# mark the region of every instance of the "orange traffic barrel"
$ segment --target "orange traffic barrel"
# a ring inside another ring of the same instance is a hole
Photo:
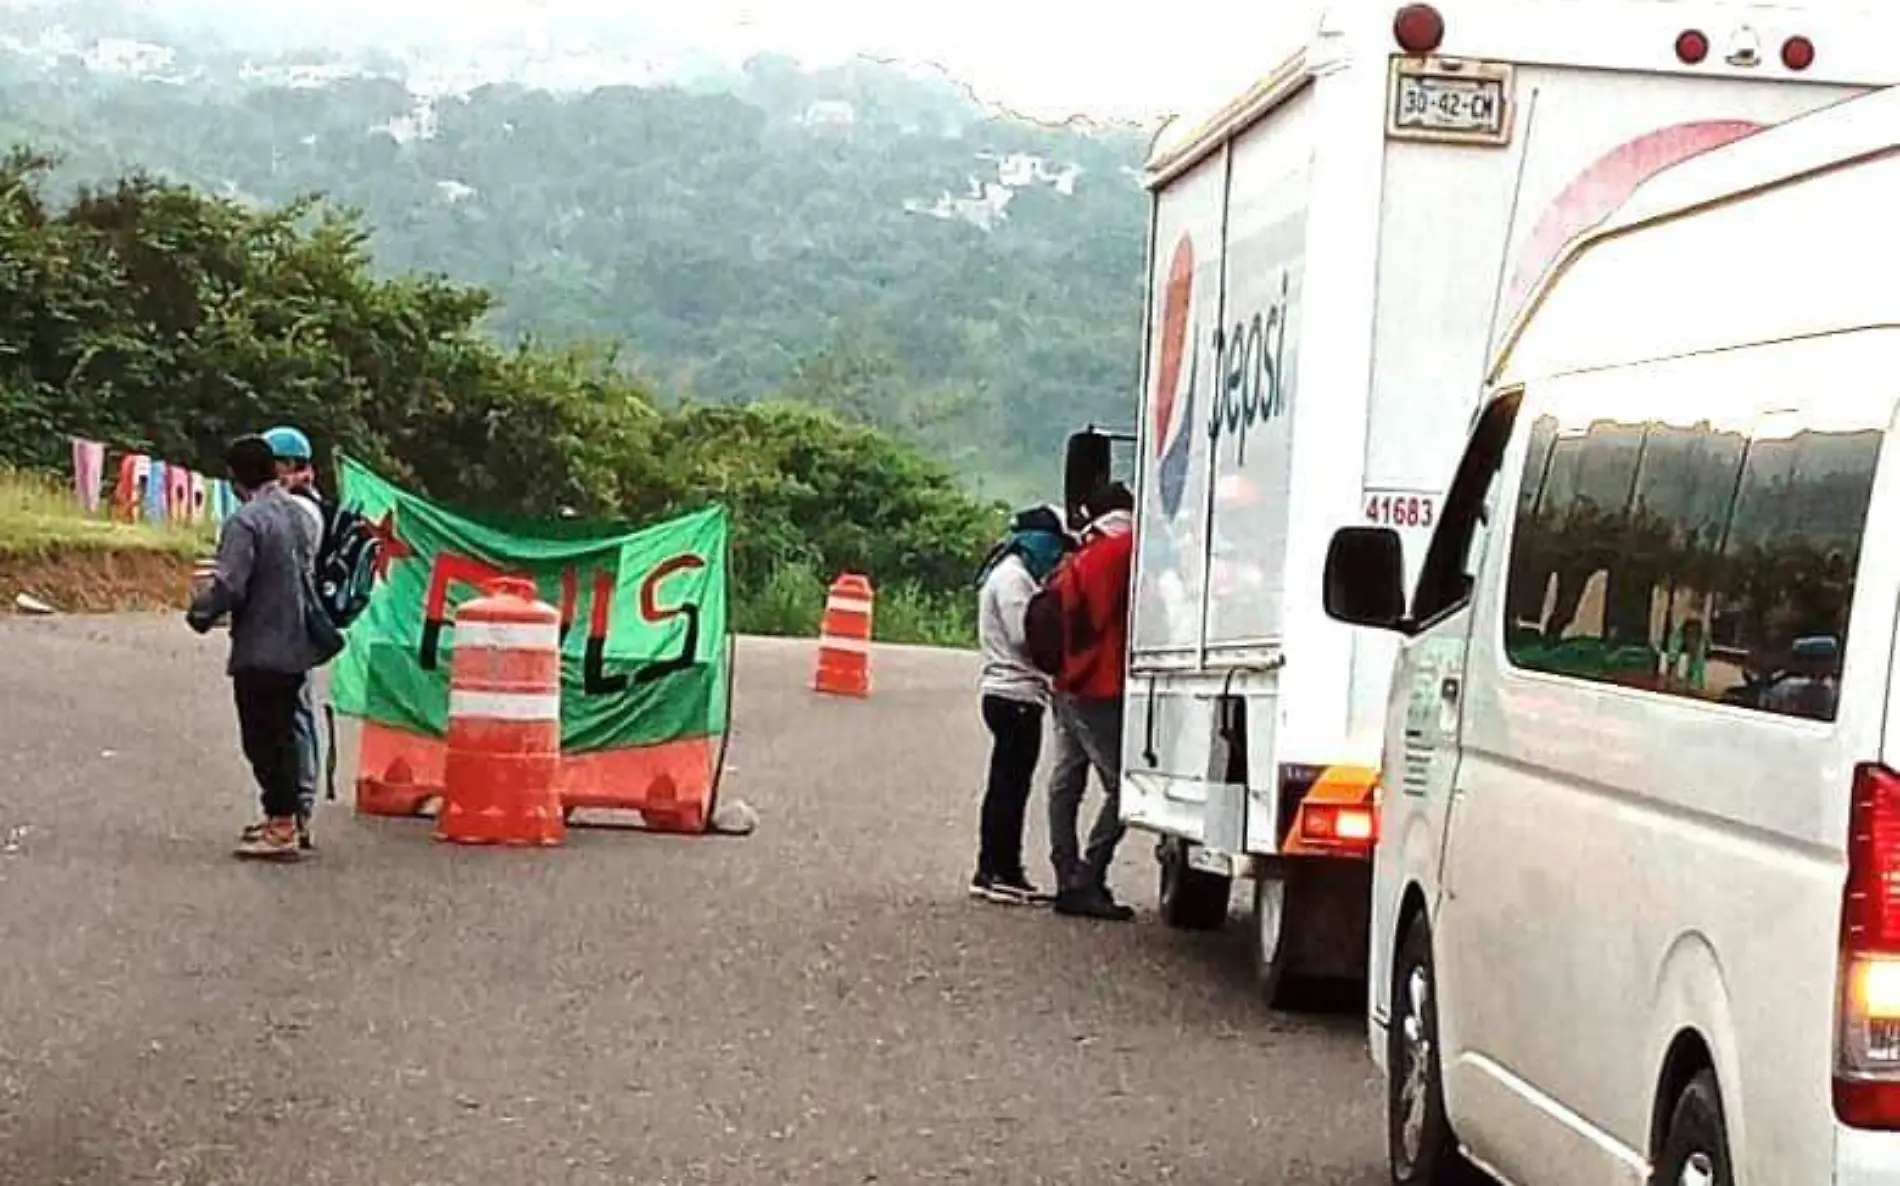
[[[822,623],[814,688],[817,692],[863,698],[870,694],[870,664],[874,595],[870,581],[863,574],[847,573],[838,577],[830,587]]]
[[[362,815],[407,818],[423,815],[431,801],[440,806],[446,751],[446,740],[374,721],[363,721],[359,735],[355,810]]]
[[[442,806],[437,818],[436,839],[465,844],[560,845],[566,836],[561,800],[560,691],[560,611],[538,599],[531,581],[505,577],[486,586],[485,596],[463,604],[454,614],[449,717]]]

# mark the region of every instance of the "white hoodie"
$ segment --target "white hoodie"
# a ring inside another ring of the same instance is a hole
[[[1020,555],[1010,554],[997,563],[984,582],[979,593],[979,647],[982,658],[981,694],[1039,706],[1047,704],[1051,681],[1028,660],[1023,625],[1024,610],[1039,587]]]

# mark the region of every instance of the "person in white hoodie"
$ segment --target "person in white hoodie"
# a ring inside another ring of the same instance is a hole
[[[1012,518],[1008,536],[992,551],[978,574],[981,713],[993,741],[982,808],[977,869],[968,889],[972,897],[1005,904],[1026,904],[1046,900],[1046,896],[1028,880],[1022,858],[1024,819],[1042,743],[1044,717],[1050,694],[1050,680],[1027,657],[1023,615],[1030,599],[1073,544],[1058,509],[1042,505],[1019,512]]]

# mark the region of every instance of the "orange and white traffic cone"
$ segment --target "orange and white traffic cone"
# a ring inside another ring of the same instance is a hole
[[[868,577],[846,572],[831,584],[822,622],[814,689],[821,693],[864,698],[871,694],[870,657],[874,603],[874,593]]]
[[[565,823],[561,800],[560,689],[560,611],[537,599],[533,584],[516,577],[491,582],[486,596],[463,604],[454,616],[449,719],[442,808],[437,818],[436,839],[455,843],[554,846],[565,841]]]

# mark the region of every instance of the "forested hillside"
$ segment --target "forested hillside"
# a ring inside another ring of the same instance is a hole
[[[68,466],[68,433],[215,472],[230,437],[284,420],[304,426],[318,443],[320,470],[344,449],[406,485],[474,511],[551,520],[569,510],[589,519],[645,522],[717,501],[733,511],[736,612],[741,629],[795,631],[814,627],[826,580],[845,568],[870,573],[884,593],[879,620],[886,636],[948,642],[969,637],[971,571],[999,525],[994,509],[975,503],[944,468],[872,428],[850,425],[825,410],[768,401],[744,407],[663,407],[616,371],[609,356],[539,347],[502,348],[480,326],[494,306],[484,291],[421,275],[373,276],[365,229],[357,219],[301,204],[258,211],[181,186],[134,177],[69,198],[48,193],[43,162],[19,155],[0,163],[0,467],[59,472]]]
[[[755,59],[740,73],[679,86],[616,86],[565,95],[509,83],[426,97],[393,66],[381,77],[291,61],[260,67],[207,51],[120,49],[114,66],[92,51],[47,54],[17,31],[0,76],[0,138],[60,152],[59,187],[140,167],[245,203],[281,203],[317,191],[365,212],[375,269],[385,275],[421,270],[490,289],[499,301],[483,326],[502,341],[611,342],[660,402],[745,403],[774,394],[823,406],[915,440],[986,494],[1046,495],[1065,431],[1084,421],[1129,421],[1137,365],[1145,202],[1134,176],[1146,139],[1135,129],[1048,128],[989,113],[951,83],[871,63],[813,74],[777,58]]]

